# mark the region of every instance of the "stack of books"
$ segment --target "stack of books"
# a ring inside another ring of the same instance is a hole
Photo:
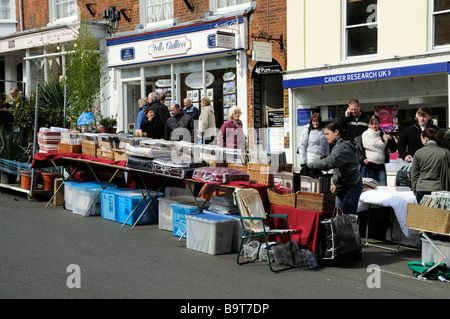
[[[432,207],[441,209],[450,210],[450,192],[434,192],[430,195],[425,195],[420,202],[420,205],[428,207]]]

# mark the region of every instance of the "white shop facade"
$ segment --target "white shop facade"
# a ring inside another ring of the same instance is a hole
[[[183,100],[189,96],[195,106],[200,107],[200,99],[205,96],[209,97],[215,110],[217,127],[219,128],[228,117],[229,108],[237,104],[242,110],[241,119],[246,129],[248,128],[247,119],[247,61],[246,57],[247,43],[247,19],[244,15],[238,17],[194,23],[154,32],[138,33],[107,39],[107,56],[111,75],[109,99],[104,105],[103,114],[118,118],[118,130],[132,133],[139,109],[137,100],[147,97],[149,92],[163,93],[167,96],[165,104],[169,107],[173,102],[183,106]]]

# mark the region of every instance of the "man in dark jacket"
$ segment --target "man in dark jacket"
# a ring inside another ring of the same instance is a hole
[[[428,127],[432,127],[438,129],[433,123],[432,116],[432,111],[430,107],[424,106],[419,108],[416,114],[416,123],[406,128],[402,133],[399,138],[398,143],[398,147],[399,155],[404,161],[408,163],[412,161],[415,152],[423,146],[421,139],[421,134],[424,129]]]
[[[168,119],[165,126],[164,139],[167,140],[181,140],[188,141],[190,136],[190,142],[194,143],[194,121],[192,116],[183,113],[179,104],[172,104],[170,108],[170,112],[172,115],[172,117]]]
[[[158,95],[154,92],[150,92],[148,96],[148,106],[152,107],[154,109],[155,115],[156,117],[160,119],[161,122],[163,127],[164,127],[167,121],[170,117],[170,114],[168,109],[166,105],[162,104],[158,99]]]
[[[359,101],[356,99],[351,99],[348,104],[348,107],[344,115],[337,121],[346,131],[345,139],[353,141],[358,136],[362,134],[369,126],[370,114],[367,114],[362,111],[361,110]]]

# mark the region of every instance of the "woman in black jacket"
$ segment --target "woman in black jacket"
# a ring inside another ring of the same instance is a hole
[[[154,109],[151,107],[147,107],[145,110],[145,118],[142,120],[141,125],[142,132],[146,132],[147,133],[147,137],[155,139],[162,139],[164,136],[164,128],[161,121],[157,115],[155,115]]]

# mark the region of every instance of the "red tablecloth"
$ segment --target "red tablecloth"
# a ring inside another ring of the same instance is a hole
[[[283,214],[288,215],[288,225],[290,229],[296,229],[297,231],[291,234],[291,238],[295,240],[300,246],[308,247],[311,248],[314,253],[317,253],[319,238],[318,232],[320,220],[332,216],[332,213],[312,211],[276,205],[271,205],[271,214]],[[286,226],[284,220],[279,218],[270,218],[270,224],[276,228],[285,228]],[[288,240],[288,236],[286,235],[278,235],[274,240],[286,243]]]
[[[35,153],[33,158],[32,167],[35,168],[53,167],[52,161],[58,166],[64,162],[63,158],[69,158],[80,159],[112,165],[120,166],[124,167],[126,165],[126,161],[117,161],[101,159],[96,157],[90,156],[84,154],[72,153]]]

